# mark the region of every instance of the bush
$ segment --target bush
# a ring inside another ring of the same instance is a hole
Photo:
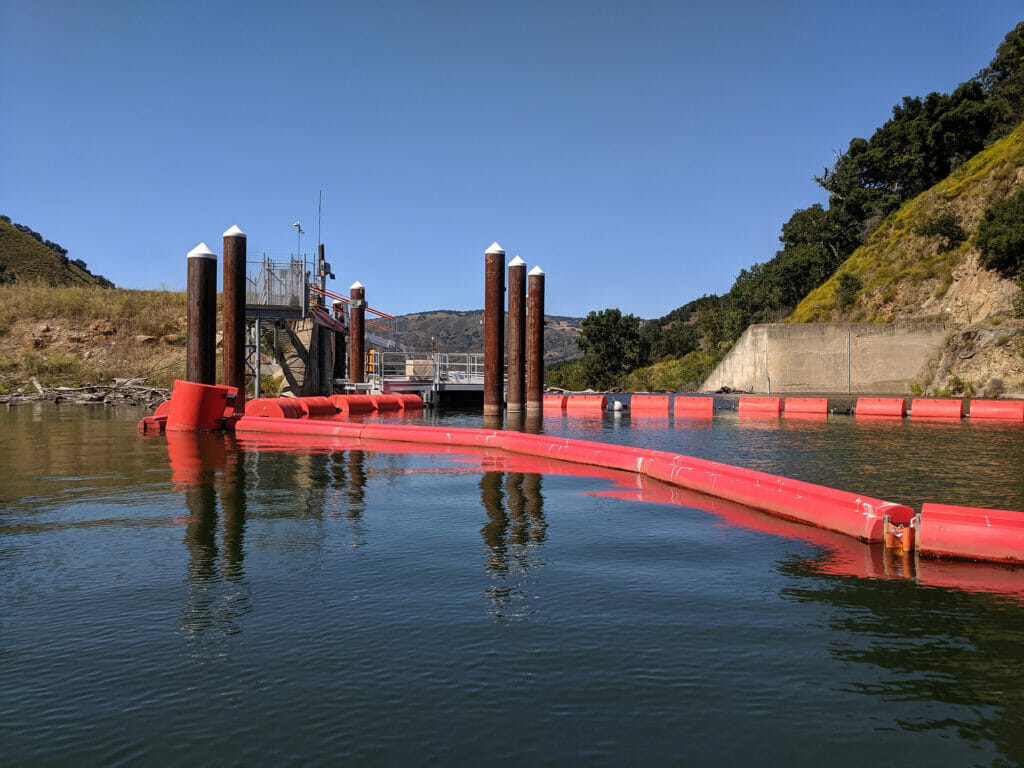
[[[862,287],[862,281],[856,276],[846,272],[838,274],[838,286],[835,291],[835,299],[837,308],[844,310],[850,307],[855,301],[858,293]]]
[[[996,271],[1008,278],[1014,278],[1024,273],[1024,185],[1014,194],[986,210],[973,241],[981,252],[980,262],[983,267]]]
[[[915,230],[917,234],[926,237],[939,237],[937,252],[941,253],[955,250],[966,240],[966,235],[957,218],[953,213],[946,212],[924,220]]]

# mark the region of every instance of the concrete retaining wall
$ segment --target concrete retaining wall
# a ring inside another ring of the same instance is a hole
[[[750,326],[726,357],[703,384],[702,391],[713,392],[725,387],[736,390],[763,393],[812,393],[887,394],[907,393],[912,383],[930,379],[925,370],[929,362],[937,358],[951,329],[941,324],[761,324]]]

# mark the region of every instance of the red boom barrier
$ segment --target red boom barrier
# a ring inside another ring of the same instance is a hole
[[[760,416],[777,416],[781,414],[781,398],[777,397],[741,397],[738,406],[739,415]]]
[[[1018,421],[1024,421],[1024,401],[1018,400],[971,400],[969,415],[971,419],[992,419]]]
[[[607,403],[606,395],[573,395],[566,398],[566,411],[586,411],[588,412],[605,410]]]
[[[246,416],[258,418],[275,418],[296,419],[304,417],[304,412],[296,398],[258,398],[247,401],[245,412]]]
[[[906,415],[906,404],[904,398],[884,398],[860,397],[857,401],[855,411],[856,416],[869,416],[902,417]]]
[[[329,399],[337,408],[340,413],[366,413],[374,410],[374,406],[371,398],[367,395],[351,395],[333,395]]]
[[[914,398],[911,402],[911,418],[961,419],[963,415],[963,401],[958,399],[942,399]]]
[[[929,555],[1003,562],[1024,563],[1024,512],[976,508],[926,503],[922,508],[917,534],[919,551]]]
[[[632,414],[643,416],[662,416],[666,417],[669,415],[670,399],[669,395],[633,395],[631,399],[630,408]]]
[[[675,396],[673,404],[674,414],[675,418],[709,418],[713,416],[714,406],[714,401],[712,397]]]
[[[795,414],[803,415],[808,414],[815,415],[828,414],[828,402],[827,398],[786,398],[784,405],[784,411],[787,416]]]

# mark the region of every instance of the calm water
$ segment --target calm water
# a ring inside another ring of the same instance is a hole
[[[992,566],[912,564],[857,542],[633,478],[486,454],[450,453],[349,442],[315,445],[279,438],[242,441],[209,435],[142,439],[133,432],[139,412],[27,406],[0,410],[0,761],[4,764],[585,764],[883,764],[988,765],[1024,762],[1024,571]],[[627,418],[545,419],[544,432],[675,450],[919,505],[924,500],[1024,509],[1022,428],[959,424],[746,421],[725,413],[710,423],[675,424]],[[448,414],[444,421],[480,426],[480,416]]]

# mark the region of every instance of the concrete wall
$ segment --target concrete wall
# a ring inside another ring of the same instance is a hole
[[[712,392],[724,388],[762,393],[816,393],[895,394],[907,393],[912,382],[931,380],[925,369],[929,362],[937,358],[951,329],[941,324],[763,324],[751,326],[704,383],[702,390]]]

